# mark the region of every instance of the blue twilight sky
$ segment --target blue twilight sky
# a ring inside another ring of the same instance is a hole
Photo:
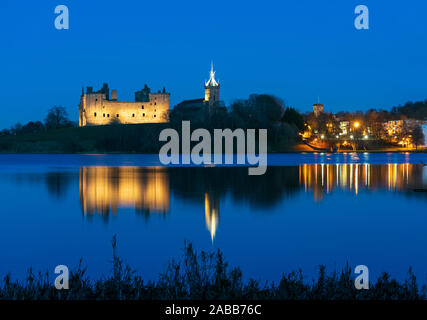
[[[319,96],[326,110],[337,111],[342,109],[363,110],[370,108],[390,107],[407,101],[427,98],[427,0],[374,0],[224,1],[220,0],[212,1],[98,1],[50,1],[2,1],[0,5],[0,101],[2,113],[0,128],[8,127],[18,122],[43,119],[48,109],[55,104],[66,107],[72,118],[77,119],[81,86],[93,86],[97,89],[105,82],[117,89],[120,100],[133,100],[135,91],[141,89],[146,82],[154,91],[165,86],[170,93],[172,106],[184,99],[203,97],[203,81],[207,79],[212,59],[221,85],[221,97],[227,103],[237,98],[245,98],[251,93],[268,93],[276,95],[301,111],[308,111]],[[70,15],[70,30],[56,30],[54,26],[54,7],[60,4],[68,5]],[[370,29],[358,31],[354,26],[354,9],[359,4],[368,5],[370,12]]]

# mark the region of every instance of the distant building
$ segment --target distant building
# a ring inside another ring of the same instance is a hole
[[[213,62],[211,65],[210,77],[209,79],[205,84],[205,96],[204,101],[210,106],[208,107],[213,107],[217,105],[220,101],[219,95],[220,85],[215,79],[215,73],[213,69]]]
[[[424,138],[423,147],[427,147],[427,123],[423,123],[421,126],[423,132]]]
[[[205,94],[204,98],[197,99],[185,100],[180,103],[174,107],[174,111],[180,112],[186,120],[197,121],[201,121],[205,120],[206,116],[211,116],[219,112],[226,110],[224,104],[220,99],[220,86],[219,82],[215,78],[215,72],[213,69],[213,65],[212,63],[209,80],[205,82],[204,86]]]
[[[384,122],[383,126],[385,130],[389,136],[394,136],[400,134],[403,128],[404,122],[403,120],[392,120]]]
[[[323,113],[324,111],[324,105],[322,104],[316,103],[318,104],[313,104],[313,112],[316,117],[320,115],[320,113]]]
[[[164,88],[162,92],[155,93],[151,93],[149,88],[146,84],[143,89],[135,93],[135,102],[118,101],[117,96],[117,90],[111,90],[111,98],[108,86],[105,82],[103,86],[99,91],[94,92],[92,87],[87,87],[86,93],[82,90],[79,107],[79,126],[91,126],[113,124],[117,123],[122,124],[160,123],[168,122],[168,118],[170,106],[170,95]]]
[[[350,121],[340,121],[339,124],[340,131],[341,135],[348,135],[350,132]]]

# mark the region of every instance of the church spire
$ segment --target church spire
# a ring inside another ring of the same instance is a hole
[[[217,86],[219,85],[217,81],[215,79],[215,72],[213,68],[213,61],[211,61],[211,67],[210,76],[209,80],[205,83],[205,86]]]

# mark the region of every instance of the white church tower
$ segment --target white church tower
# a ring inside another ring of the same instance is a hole
[[[213,63],[211,63],[211,68],[209,81],[205,82],[205,97],[204,102],[208,103],[209,107],[219,103],[219,91],[220,87],[219,83],[215,79],[215,72],[213,69]]]

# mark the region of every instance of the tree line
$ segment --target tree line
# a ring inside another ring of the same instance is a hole
[[[9,129],[4,129],[0,131],[0,135],[4,136],[9,135],[25,134],[43,132],[56,129],[70,127],[75,127],[76,123],[72,121],[68,118],[68,114],[65,108],[61,106],[54,106],[48,110],[48,112],[43,122],[39,121],[31,121],[23,125],[19,122],[13,126]]]

